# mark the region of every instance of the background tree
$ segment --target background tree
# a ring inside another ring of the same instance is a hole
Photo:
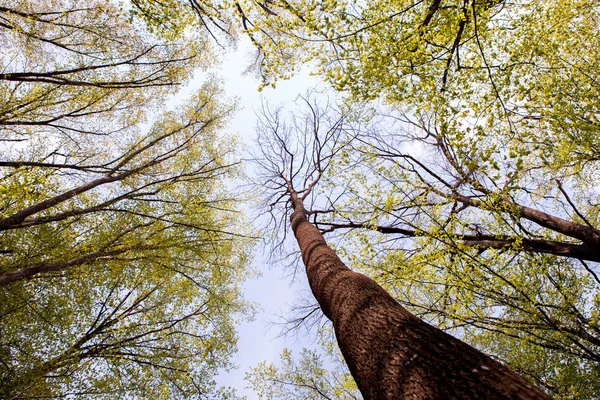
[[[286,349],[281,353],[281,367],[277,368],[273,363],[262,363],[254,368],[247,374],[246,378],[258,394],[261,399],[295,399],[299,398],[310,399],[335,399],[354,400],[362,398],[355,383],[346,366],[334,340],[330,337],[326,344],[331,344],[330,353],[326,353],[303,348],[297,361],[290,350]]]
[[[250,311],[241,297],[239,284],[247,274],[248,232],[236,210],[237,202],[226,187],[226,180],[237,176],[236,141],[221,132],[235,107],[223,97],[215,82],[207,82],[177,111],[165,108],[167,96],[191,75],[193,69],[211,61],[206,42],[199,36],[163,32],[153,35],[108,1],[87,2],[83,5],[70,2],[13,2],[0,7],[0,38],[4,51],[0,88],[5,100],[0,108],[0,139],[3,143],[0,170],[0,389],[3,398],[78,396],[98,398],[206,398],[220,393],[213,378],[219,368],[227,368],[236,342],[234,323]]]
[[[3,45],[2,95],[5,100],[0,111],[0,123],[5,141],[25,141],[28,135],[41,132],[68,138],[73,135],[75,141],[82,134],[101,136],[124,129],[143,120],[149,107],[159,104],[167,95],[175,92],[182,81],[190,77],[195,68],[208,65],[211,59],[207,42],[197,35],[188,43],[181,38],[161,39],[151,35],[139,24],[135,24],[111,2],[99,0],[88,2],[83,8],[71,2],[53,1],[43,3],[23,1],[0,6],[0,17]]]

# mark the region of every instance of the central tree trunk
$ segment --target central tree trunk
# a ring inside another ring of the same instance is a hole
[[[332,321],[339,346],[359,389],[366,400],[391,399],[549,399],[549,396],[494,360],[470,346],[413,316],[372,279],[348,269],[332,249],[328,247],[320,231],[307,220],[302,200],[292,191],[291,196],[294,209],[291,219],[291,225],[300,248],[311,289],[323,312]]]

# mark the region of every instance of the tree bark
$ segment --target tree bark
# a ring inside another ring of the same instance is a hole
[[[596,262],[600,262],[600,246],[584,242],[579,244],[562,242],[558,241],[541,239],[531,239],[523,237],[503,235],[485,234],[473,234],[447,233],[447,239],[454,238],[456,241],[471,247],[476,247],[482,250],[491,248],[496,249],[510,249],[515,243],[519,243],[523,251],[554,255]],[[384,234],[397,234],[409,237],[415,237],[426,236],[427,232],[392,226],[388,226],[380,225],[374,226],[363,223],[348,222],[346,223],[336,223],[324,222],[316,225],[328,227],[325,231],[332,231],[338,229],[372,229]]]
[[[302,200],[293,190],[291,194],[294,211],[291,217],[291,225],[300,248],[311,289],[325,315],[332,321],[339,346],[353,376],[365,400],[397,399],[549,399],[549,396],[494,360],[470,346],[413,316],[372,279],[348,269],[327,244],[318,229],[307,220]]]

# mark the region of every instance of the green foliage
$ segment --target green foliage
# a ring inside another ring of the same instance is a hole
[[[240,293],[240,283],[246,278],[251,233],[237,211],[238,203],[226,183],[238,176],[237,141],[222,132],[235,107],[223,95],[215,82],[206,82],[185,104],[167,111],[164,100],[199,66],[207,65],[212,56],[204,51],[205,43],[167,35],[152,35],[109,1],[96,0],[83,4],[69,1],[19,2],[0,8],[3,73],[0,77],[0,90],[5,100],[0,107],[0,135],[3,156],[0,165],[0,376],[2,397],[171,398],[235,397],[229,390],[217,388],[213,379],[219,368],[228,368],[237,341],[234,323],[252,312]]]
[[[598,325],[600,222],[598,131],[600,126],[598,102],[600,66],[600,9],[594,0],[494,1],[427,1],[382,0],[370,1],[269,1],[269,11],[250,2],[242,3],[255,24],[247,30],[265,53],[262,71],[265,85],[289,77],[300,64],[311,61],[314,71],[339,90],[348,93],[348,106],[375,99],[381,100],[371,127],[349,145],[323,179],[330,199],[338,199],[320,212],[318,225],[325,230],[363,228],[340,236],[339,250],[356,268],[375,278],[413,312],[506,362],[560,398],[598,398],[600,387],[595,383],[600,369],[600,333]]]
[[[331,333],[328,335],[321,331],[320,340],[323,351],[304,349],[300,352],[299,358],[295,358],[290,350],[284,349],[280,356],[281,367],[265,362],[260,364],[247,373],[246,379],[261,399],[332,399],[362,399],[357,387],[333,341]]]
[[[345,1],[282,1],[270,2],[271,13],[249,3],[245,6],[254,12],[254,26],[248,31],[265,52],[262,71],[266,84],[291,75],[300,63],[313,60],[316,72],[338,89],[349,92],[355,98],[370,99],[383,97],[394,106],[412,114],[440,117],[456,129],[463,130],[469,126],[487,136],[503,137],[506,145],[524,146],[536,156],[528,159],[545,165],[577,167],[596,157],[598,120],[597,104],[598,86],[594,78],[598,69],[599,11],[594,0],[504,2],[500,1],[438,1],[386,0],[354,3]]]
[[[129,12],[133,18],[142,20],[150,30],[156,34],[172,38],[187,37],[193,36],[195,40],[208,38],[225,40],[229,41],[236,38],[236,33],[232,18],[227,9],[233,6],[227,1],[193,0],[189,1],[183,0],[165,0],[161,1],[143,0],[128,0]]]
[[[0,122],[4,139],[21,140],[42,130],[47,133],[69,135],[85,132],[98,135],[111,133],[143,121],[149,108],[160,104],[164,97],[175,92],[180,83],[190,77],[195,68],[208,65],[211,58],[207,52],[207,44],[202,41],[189,41],[153,37],[142,26],[134,23],[108,0],[94,0],[81,7],[68,1],[29,2],[25,1],[12,2],[10,7],[1,8],[3,57],[0,93],[5,100],[0,107]]]

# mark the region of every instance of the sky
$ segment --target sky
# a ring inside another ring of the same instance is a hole
[[[301,273],[292,281],[288,271],[279,265],[268,265],[263,247],[258,244],[252,264],[253,269],[260,271],[261,276],[250,280],[244,285],[246,299],[256,304],[257,314],[252,322],[243,322],[237,327],[239,336],[238,351],[232,361],[240,367],[229,372],[223,371],[217,378],[217,384],[234,387],[240,395],[246,395],[248,400],[258,399],[257,395],[249,388],[244,380],[245,373],[263,361],[278,363],[280,352],[286,347],[297,351],[304,347],[314,347],[309,336],[301,333],[280,337],[281,327],[273,323],[282,322],[282,315],[288,314],[292,305],[298,303],[300,297],[310,296],[308,284]],[[261,107],[261,100],[274,105],[292,105],[297,96],[305,94],[307,90],[320,84],[319,79],[310,75],[306,70],[300,72],[291,80],[278,82],[276,88],[266,87],[262,92],[258,93],[259,79],[244,72],[252,59],[251,47],[248,40],[241,40],[236,51],[229,53],[216,71],[197,72],[190,84],[179,93],[177,97],[182,98],[188,95],[204,81],[210,73],[222,80],[226,96],[237,98],[239,109],[225,130],[239,136],[248,147],[253,145],[255,134],[256,113]]]

